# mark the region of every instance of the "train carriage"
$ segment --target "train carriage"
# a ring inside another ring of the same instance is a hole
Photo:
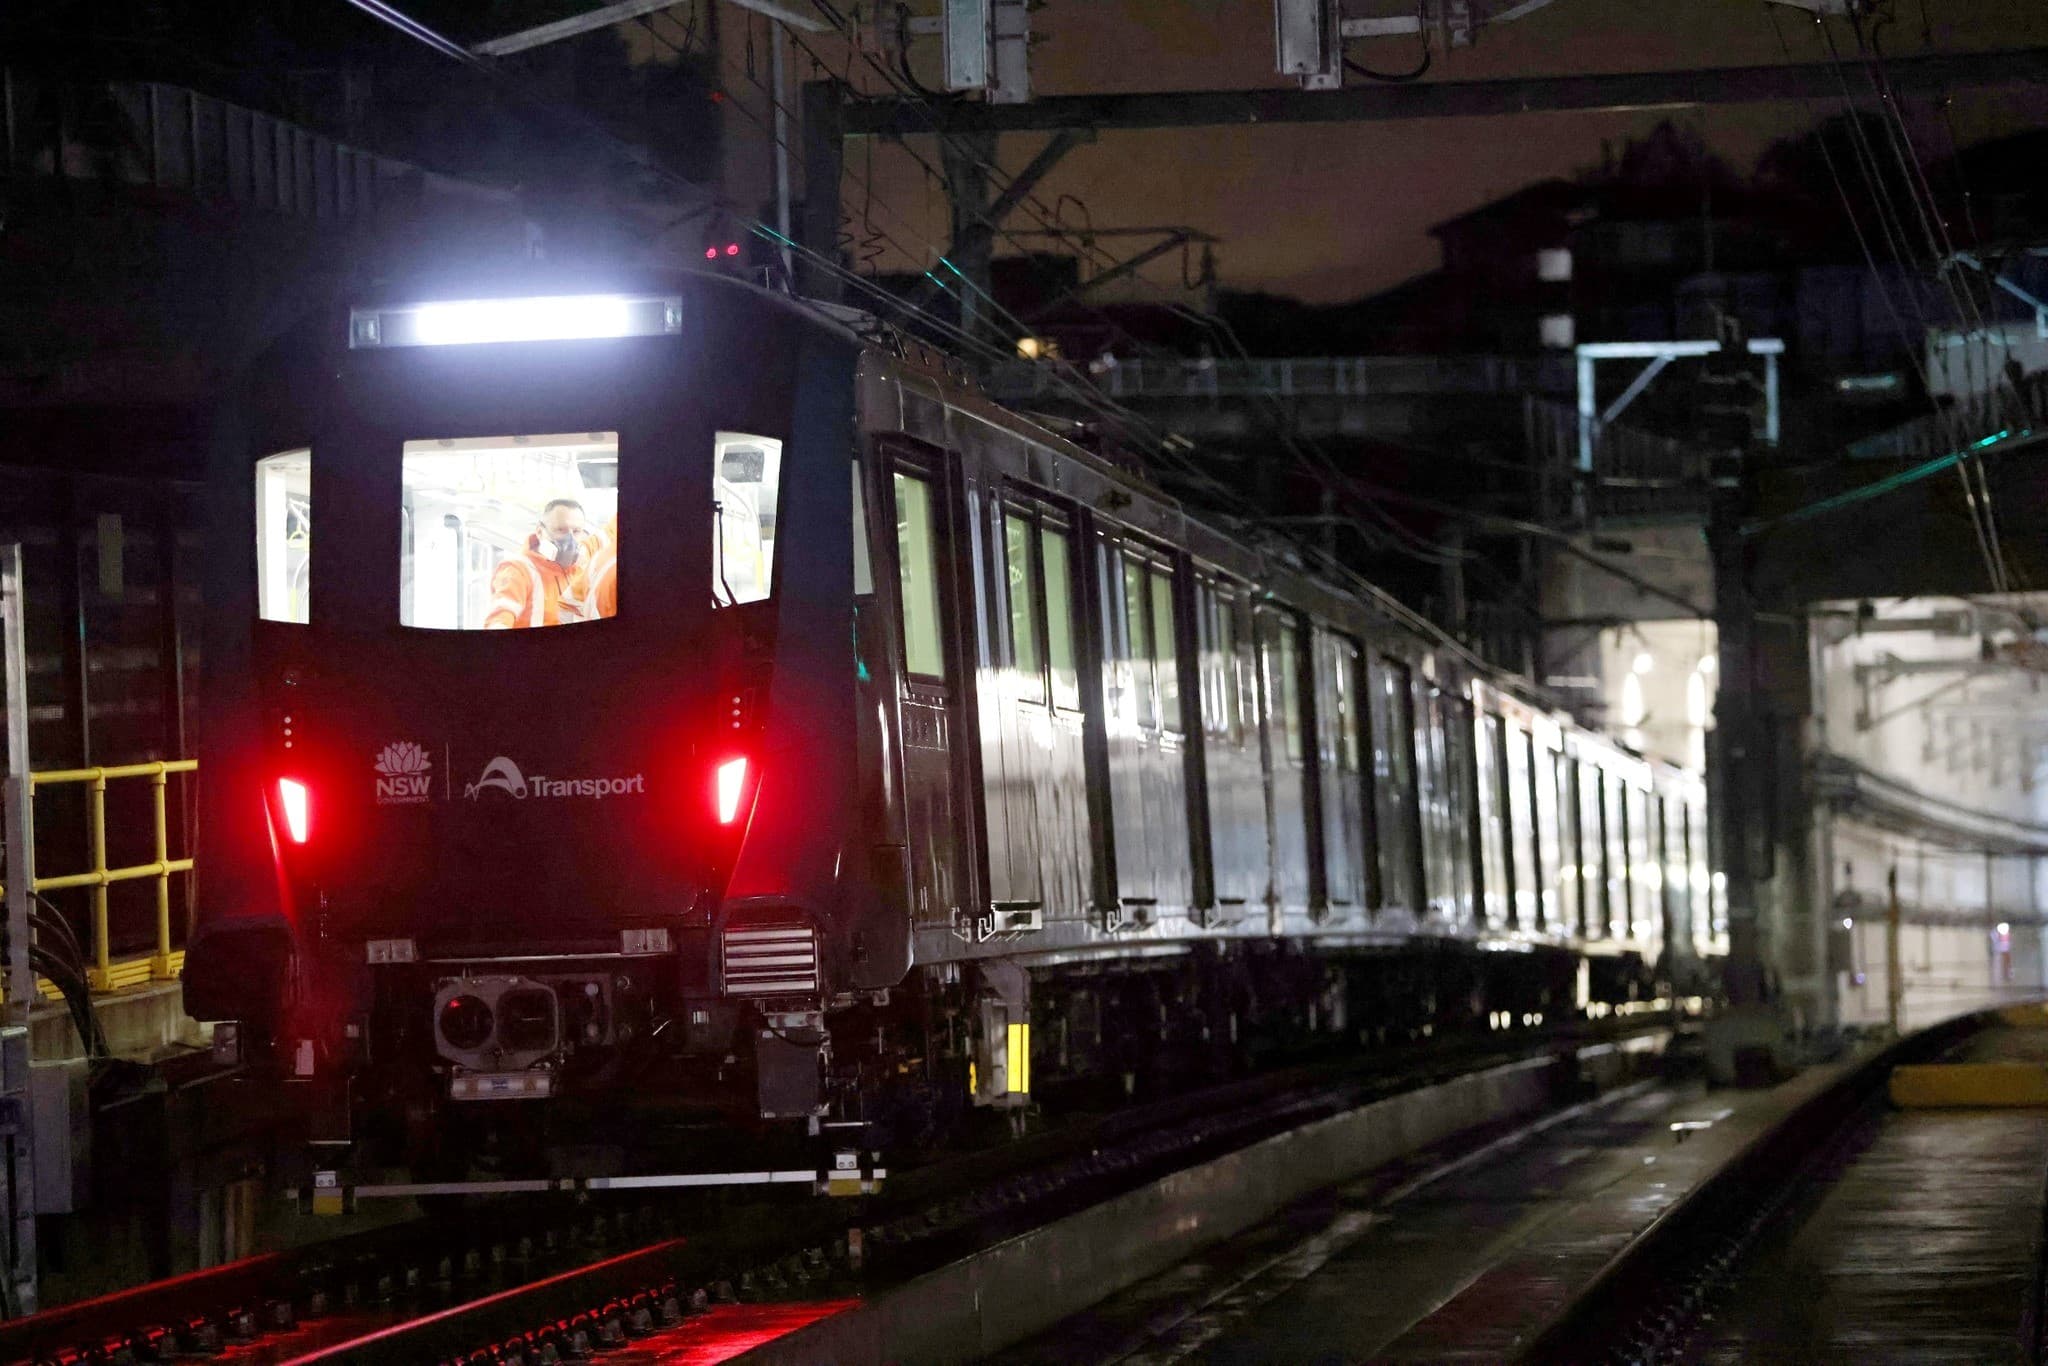
[[[1651,997],[1714,944],[1693,912],[1706,858],[1699,785],[1539,709],[1377,595],[1319,580],[1277,549],[1204,522],[1140,479],[979,396],[943,361],[860,320],[706,275],[636,292],[505,296],[355,308],[309,326],[265,366],[223,423],[212,490],[223,542],[208,587],[207,899],[187,963],[187,1008],[237,1025],[252,1057],[345,1086],[356,1108],[448,1118],[661,1095],[763,1118],[873,1117],[890,1087],[1016,1107],[1039,1081],[1122,1070],[1268,1029],[1384,1033],[1518,1024]]]

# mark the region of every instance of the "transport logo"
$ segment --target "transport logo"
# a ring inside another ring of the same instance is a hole
[[[465,798],[474,799],[485,789],[500,790],[520,800],[529,796],[529,786],[518,765],[506,756],[496,756],[486,765],[478,781],[465,787]]]
[[[603,798],[621,795],[645,794],[645,776],[637,773],[628,776],[562,779],[539,775],[527,776],[513,759],[500,755],[489,761],[476,782],[465,784],[465,798],[475,800],[486,790],[501,791],[518,800],[533,798]]]
[[[432,793],[431,759],[422,746],[412,742],[393,742],[380,751],[374,766],[378,776],[375,781],[376,800],[379,805],[416,804],[430,801]]]

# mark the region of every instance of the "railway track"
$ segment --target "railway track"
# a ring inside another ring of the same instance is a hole
[[[740,1343],[800,1326],[805,1314],[829,1313],[877,1281],[901,1281],[986,1244],[1204,1159],[1385,1097],[1519,1059],[1559,1055],[1665,1026],[1662,1021],[1599,1029],[1583,1025],[1385,1050],[1372,1056],[1309,1063],[1105,1114],[1070,1113],[1041,1132],[902,1171],[881,1195],[848,1201],[767,1202],[717,1195],[504,1204],[457,1223],[424,1219],[286,1253],[270,1254],[47,1312],[0,1329],[0,1363],[146,1362],[195,1353],[234,1363],[340,1360],[538,1363],[636,1343],[657,1354],[662,1336],[682,1332]],[[1560,1073],[1561,1094],[1575,1081]]]

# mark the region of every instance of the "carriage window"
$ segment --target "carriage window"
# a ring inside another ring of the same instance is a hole
[[[717,531],[712,583],[714,606],[730,606],[766,600],[771,592],[782,442],[771,438],[718,431],[714,447],[714,503]]]
[[[1422,898],[1412,673],[1406,663],[1383,655],[1374,671],[1376,684],[1371,691],[1374,781],[1383,905],[1417,910]]]
[[[256,463],[256,519],[259,616],[264,620],[305,624],[309,621],[310,450],[300,449],[267,456]]]
[[[1198,623],[1204,639],[1200,642],[1203,688],[1201,703],[1206,733],[1238,742],[1241,735],[1235,632],[1236,601],[1206,581],[1198,586]]]
[[[1126,621],[1125,658],[1129,662],[1139,724],[1149,729],[1158,723],[1153,690],[1152,635],[1149,623],[1146,567],[1142,562],[1127,557],[1122,561],[1124,609]]]
[[[405,442],[402,471],[400,624],[418,628],[468,630],[549,627],[587,622],[615,614],[618,589],[618,436],[613,432],[418,440]]]
[[[935,529],[930,484],[923,478],[897,472],[894,477],[905,668],[909,673],[943,680],[945,668],[939,611]]]
[[[1043,696],[1042,664],[1036,625],[1039,580],[1034,576],[1031,556],[1032,524],[1025,518],[1014,513],[1006,513],[1003,518],[1008,605],[1013,666],[1020,695],[1031,700],[1041,700]]]
[[[1079,678],[1072,611],[1068,537],[1065,532],[1042,526],[1040,533],[1041,554],[1048,619],[1048,653],[1050,658],[1053,699],[1056,706],[1069,710],[1080,710]]]
[[[1276,648],[1270,656],[1268,685],[1272,708],[1282,722],[1285,756],[1290,763],[1299,764],[1304,758],[1301,709],[1299,695],[1299,669],[1297,629],[1290,620],[1276,620]]]
[[[1176,625],[1172,601],[1173,585],[1171,575],[1155,568],[1150,575],[1150,585],[1153,650],[1159,696],[1160,725],[1168,731],[1182,731],[1180,684],[1177,665]]]

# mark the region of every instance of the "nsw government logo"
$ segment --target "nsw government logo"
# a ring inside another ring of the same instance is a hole
[[[384,747],[374,763],[378,776],[375,783],[376,801],[380,805],[425,803],[431,799],[432,787],[431,759],[421,745],[410,742],[394,742]]]

